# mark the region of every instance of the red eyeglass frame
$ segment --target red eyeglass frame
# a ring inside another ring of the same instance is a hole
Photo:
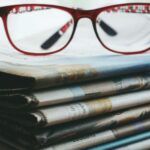
[[[99,41],[102,45],[103,47],[112,52],[126,55],[137,54],[145,53],[146,52],[150,50],[150,48],[141,51],[133,52],[122,52],[110,49],[110,48],[105,45],[99,36],[97,31],[96,22],[97,16],[104,11],[109,9],[113,9],[114,7],[118,7],[132,5],[150,5],[150,3],[126,3],[124,4],[120,4],[103,7],[98,9],[90,10],[82,10],[74,9],[66,7],[53,5],[41,4],[27,4],[15,5],[3,7],[0,8],[0,17],[2,18],[6,34],[9,41],[12,46],[18,51],[22,53],[27,55],[38,56],[43,56],[47,55],[54,54],[61,51],[66,48],[71,41],[73,37],[76,30],[76,29],[79,19],[84,18],[89,18],[92,22],[95,33]],[[15,45],[12,40],[10,36],[7,24],[7,18],[10,12],[11,11],[15,8],[22,7],[35,7],[33,6],[42,7],[47,7],[59,9],[67,12],[71,15],[74,20],[74,25],[72,34],[69,40],[66,44],[65,46],[64,46],[60,49],[53,52],[43,53],[37,53],[27,52],[22,50],[18,48]]]

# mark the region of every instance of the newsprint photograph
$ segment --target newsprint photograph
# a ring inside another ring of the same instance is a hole
[[[150,150],[150,0],[0,0],[0,150]]]

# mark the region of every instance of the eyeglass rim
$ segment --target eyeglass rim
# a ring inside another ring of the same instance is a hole
[[[140,54],[144,53],[150,50],[150,48],[141,51],[129,52],[124,52],[111,49],[107,46],[103,42],[98,34],[97,28],[96,26],[96,22],[97,16],[101,14],[104,11],[108,9],[111,9],[115,7],[118,7],[132,5],[150,5],[150,3],[122,3],[124,4],[119,4],[107,6],[101,8],[90,10],[79,10],[62,6],[53,5],[45,4],[21,4],[8,6],[0,7],[0,17],[2,17],[3,22],[6,35],[10,43],[13,47],[14,48],[18,51],[26,55],[37,56],[42,56],[54,54],[59,52],[63,50],[68,46],[72,39],[76,30],[76,29],[79,19],[87,17],[91,19],[95,33],[99,41],[102,45],[105,48],[110,51],[114,53],[117,53],[125,55]],[[74,21],[74,24],[72,33],[69,40],[68,41],[61,49],[51,52],[44,53],[40,53],[28,52],[24,50],[19,49],[14,43],[10,36],[7,23],[7,19],[9,14],[11,10],[17,7],[25,7],[27,6],[34,6],[47,7],[59,9],[65,11],[71,15]],[[87,13],[90,13],[90,15],[87,15]]]

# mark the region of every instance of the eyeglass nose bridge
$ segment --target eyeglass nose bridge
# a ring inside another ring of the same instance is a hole
[[[77,9],[75,12],[76,20],[78,20],[84,18],[88,18],[93,21],[95,19],[96,15],[94,11],[89,10],[85,10]]]

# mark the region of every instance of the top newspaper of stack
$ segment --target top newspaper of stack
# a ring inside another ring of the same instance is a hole
[[[31,90],[36,89],[40,89],[58,86],[71,84],[73,83],[86,82],[91,80],[102,79],[110,77],[125,75],[136,74],[140,72],[149,72],[150,58],[149,56],[140,55],[136,56],[111,56],[107,57],[103,56],[98,56],[84,58],[66,57],[58,57],[55,59],[48,57],[49,61],[49,65],[40,65],[32,64],[35,59],[31,57],[25,60],[27,64],[19,64],[23,60],[19,59],[17,62],[13,61],[16,57],[12,49],[8,50],[7,47],[3,52],[2,49],[4,49],[5,41],[2,39],[1,43],[4,43],[4,45],[0,45],[0,49],[2,54],[6,53],[7,57],[0,57],[0,92],[6,92],[11,91],[11,92],[30,89]],[[71,0],[73,1],[63,0],[60,2],[56,0],[50,0],[48,4],[67,5],[73,7],[86,7],[83,9],[93,9],[98,6],[101,7],[107,5],[115,4],[115,1],[106,0],[101,2],[97,2],[96,0],[92,0],[87,3],[85,0]],[[65,55],[69,52],[78,56],[77,51],[84,51],[78,55],[85,55],[89,52],[90,57],[92,53],[97,53],[96,48],[100,53],[102,48],[97,47],[98,44],[94,44],[95,39],[91,40],[91,33],[93,33],[93,29],[86,35],[79,36],[84,39],[90,39],[90,43],[94,43],[93,47],[84,45],[84,50],[82,46],[83,41],[78,40],[79,44],[71,45],[68,50],[64,51]],[[35,0],[34,3],[48,3],[44,0],[41,2]],[[7,5],[7,2],[2,1],[0,5]],[[27,1],[22,1],[19,3],[30,3]],[[10,55],[12,61],[8,62],[9,57]],[[89,31],[88,26],[86,26],[87,30],[85,31]],[[30,59],[31,64],[28,63]],[[16,3],[20,2],[16,0]],[[90,48],[90,51],[86,50]],[[34,1],[29,1],[32,3]],[[0,33],[1,34],[2,29]],[[76,46],[79,45],[79,47]]]
[[[104,56],[100,56],[81,58],[62,58],[51,61],[51,65],[40,66],[38,65],[19,65],[13,62],[9,63],[3,62],[5,61],[0,61],[0,92],[5,92],[12,91],[10,92],[21,90],[28,90],[40,89],[59,86],[62,85],[66,85],[74,83],[85,82],[92,80],[94,80],[120,76],[123,75],[128,75],[141,73],[150,71],[150,55],[137,55],[135,56],[110,56],[108,57]]]

